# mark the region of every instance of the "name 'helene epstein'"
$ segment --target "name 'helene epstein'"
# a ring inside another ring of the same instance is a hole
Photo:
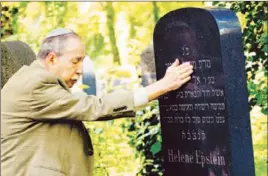
[[[168,162],[174,163],[172,162],[187,163],[192,163],[199,164],[203,167],[202,168],[206,165],[210,165],[225,166],[225,160],[224,156],[217,154],[219,153],[214,154],[211,152],[210,151],[209,155],[205,155],[204,152],[203,152],[199,150],[195,150],[192,154],[186,153],[181,153],[179,149],[176,150],[172,149],[168,149]]]

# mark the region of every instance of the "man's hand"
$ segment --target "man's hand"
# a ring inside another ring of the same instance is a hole
[[[168,67],[165,75],[163,79],[163,81],[165,84],[164,88],[167,89],[164,91],[168,92],[180,88],[180,87],[191,79],[190,75],[193,73],[193,66],[188,62],[180,65],[178,59],[176,59],[174,63],[169,67]]]
[[[160,80],[146,87],[146,90],[148,94],[148,97],[149,101],[153,100],[166,93],[170,91],[175,90],[179,88],[191,79],[191,76],[190,76],[193,72],[193,67],[189,62],[181,64],[181,66],[178,59],[176,59],[174,63],[169,67],[167,69],[164,77]]]

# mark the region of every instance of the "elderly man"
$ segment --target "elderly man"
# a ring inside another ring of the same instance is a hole
[[[72,94],[70,89],[82,74],[82,62],[85,55],[85,47],[80,37],[74,31],[67,29],[57,29],[49,33],[42,43],[41,48],[36,60],[29,66],[24,66],[10,78],[1,91],[1,144],[1,171],[3,176],[91,176],[93,165],[93,149],[90,138],[82,122],[83,121],[97,121],[114,119],[122,117],[134,117],[136,109],[145,105],[150,101],[170,91],[178,88],[190,80],[190,76],[193,71],[192,66],[188,63],[180,64],[177,59],[167,70],[165,76],[160,80],[146,87],[138,89],[134,92],[123,90],[119,90],[107,95],[100,97],[92,96],[84,94]]]

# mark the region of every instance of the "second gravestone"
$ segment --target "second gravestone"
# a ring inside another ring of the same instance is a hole
[[[94,66],[92,61],[87,55],[83,61],[83,70],[82,83],[88,86],[88,88],[84,89],[84,93],[85,92],[89,95],[96,95],[96,79],[94,71]]]
[[[243,54],[241,30],[236,16],[232,11],[224,9],[213,9],[185,8],[170,12],[159,20],[154,31],[154,45],[157,79],[161,79],[164,75],[167,67],[177,58],[180,58],[181,62],[191,62],[195,71],[190,82],[180,89],[169,93],[159,99],[163,145],[165,176],[254,176],[254,168],[250,122],[249,118],[248,99],[246,84],[245,59]]]

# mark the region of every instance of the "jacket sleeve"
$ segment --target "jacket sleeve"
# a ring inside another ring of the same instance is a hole
[[[68,120],[91,121],[95,121],[108,120],[125,117],[135,117],[134,106],[133,92],[124,90],[120,90],[106,95],[102,97],[93,96],[81,93],[77,94],[73,94],[71,93],[56,82],[43,82],[35,87],[32,92],[32,98],[30,118],[37,120]]]

